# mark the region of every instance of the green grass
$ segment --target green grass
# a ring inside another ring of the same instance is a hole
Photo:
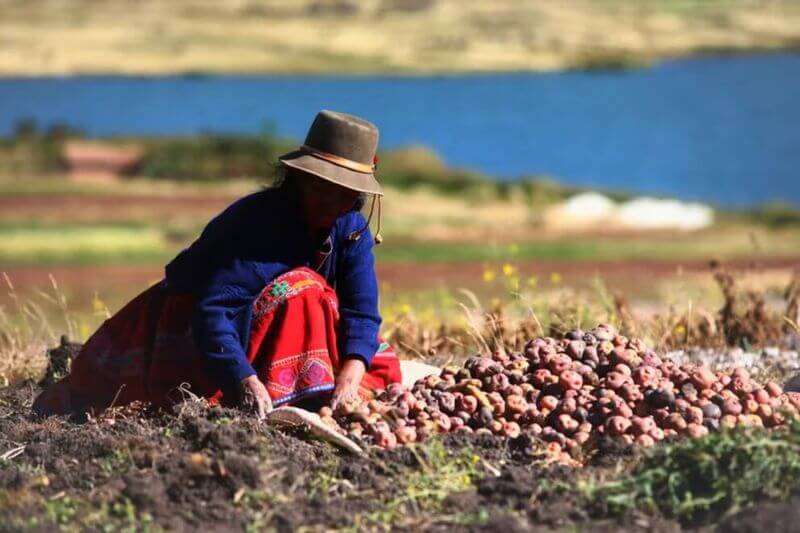
[[[759,237],[754,239],[754,232],[711,230],[703,233],[673,236],[565,237],[556,239],[521,242],[514,245],[515,251],[511,256],[508,243],[452,242],[425,242],[396,239],[388,233],[385,244],[376,249],[376,256],[381,263],[454,262],[559,261],[668,260],[691,260],[730,259],[749,257],[794,257],[800,249],[800,232],[759,232]],[[58,224],[30,221],[0,223],[0,264],[9,266],[16,265],[160,264],[166,262],[199,233],[199,227],[158,226],[141,222],[71,224]]]
[[[12,225],[0,227],[0,262],[7,264],[88,264],[118,262],[132,262],[145,263],[158,262],[169,258],[172,254],[162,231],[154,227],[131,225],[99,225],[85,226],[75,225],[59,226],[37,225],[26,226]]]
[[[728,233],[712,231],[700,234],[690,234],[672,237],[646,236],[616,237],[565,237],[558,239],[518,243],[513,260],[560,261],[583,261],[692,259],[705,260],[713,258],[728,259],[761,255],[771,257],[793,257],[800,248],[800,234],[762,234],[756,249],[751,233],[743,232]],[[376,253],[380,261],[391,262],[454,262],[503,261],[510,259],[507,244],[436,242],[418,242],[410,241],[393,243],[389,239]]]
[[[686,524],[706,524],[715,522],[725,515],[736,512],[763,499],[784,499],[800,487],[800,422],[796,421],[784,430],[768,431],[756,429],[740,429],[713,434],[699,439],[689,439],[670,445],[657,447],[647,453],[629,475],[624,473],[610,480],[590,482],[579,488],[589,504],[600,514],[619,515],[635,509],[658,513]]]

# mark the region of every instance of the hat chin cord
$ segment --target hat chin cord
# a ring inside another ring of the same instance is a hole
[[[383,238],[381,234],[381,199],[379,195],[373,195],[370,211],[365,225],[359,230],[351,232],[348,236],[348,240],[353,241],[359,240],[362,234],[369,229],[369,227],[375,207],[376,199],[377,197],[378,211],[377,231],[374,237],[374,242],[377,246],[383,242]]]

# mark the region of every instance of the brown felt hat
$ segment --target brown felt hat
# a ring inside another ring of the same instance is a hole
[[[300,148],[279,157],[279,161],[288,167],[298,169],[350,189],[361,192],[382,195],[382,190],[374,175],[378,140],[378,130],[375,125],[361,118],[347,114],[323,109],[316,116],[309,130],[304,143]]]

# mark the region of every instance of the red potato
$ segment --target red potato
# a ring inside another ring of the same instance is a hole
[[[697,438],[702,437],[708,435],[708,430],[705,426],[698,424],[692,423],[687,425],[686,430],[686,435],[692,438]]]
[[[540,389],[551,382],[550,380],[553,375],[548,369],[544,368],[538,368],[533,374],[532,383]]]
[[[747,399],[743,404],[742,408],[744,413],[749,414],[755,414],[758,410],[759,404],[755,400]]]
[[[668,410],[664,408],[656,409],[652,412],[652,415],[657,424],[662,424],[667,418],[670,414]]]
[[[503,393],[507,397],[511,395],[515,395],[523,397],[525,393],[522,387],[519,385],[514,384],[506,388]]]
[[[755,400],[760,404],[769,404],[771,396],[765,389],[758,389],[753,392],[753,396]]]
[[[720,426],[726,428],[734,428],[738,423],[738,419],[736,415],[727,414],[722,416],[720,420]]]
[[[633,416],[633,412],[631,408],[628,404],[623,402],[619,402],[615,407],[613,411],[614,415],[625,417],[623,418],[629,419]]]
[[[396,429],[395,433],[398,443],[403,444],[408,444],[416,442],[417,438],[417,432],[415,428],[410,426],[407,426]]]
[[[556,408],[557,412],[569,415],[571,415],[576,412],[577,408],[577,401],[573,398],[566,398],[559,402]]]
[[[658,427],[654,427],[650,432],[649,435],[657,442],[663,440],[665,437],[665,431]]]
[[[695,406],[691,406],[686,409],[685,418],[688,424],[702,424],[703,420],[703,410],[700,408]]]
[[[374,440],[376,445],[383,448],[390,449],[397,447],[398,440],[395,434],[388,431],[382,431],[373,435]]]
[[[631,421],[627,418],[620,416],[611,416],[606,422],[605,427],[608,432],[612,435],[618,436],[624,434],[631,426]]]
[[[683,416],[678,413],[671,413],[665,421],[665,426],[680,433],[684,431],[687,427],[687,423]]]
[[[634,384],[629,382],[622,385],[619,389],[620,394],[626,401],[631,402],[635,402],[643,399],[644,397],[639,387]]]
[[[571,370],[564,370],[559,376],[559,382],[564,390],[579,390],[583,385],[583,379],[580,374]]]
[[[557,406],[559,402],[558,398],[554,396],[547,395],[539,398],[539,409],[546,409],[550,411],[554,410]]]
[[[630,366],[622,363],[618,363],[614,365],[613,371],[620,373],[628,377],[632,377],[633,372]]]
[[[738,395],[742,396],[741,395],[749,393],[752,391],[752,383],[748,380],[738,377],[733,378],[729,387],[732,390]]]
[[[472,414],[477,410],[479,402],[475,396],[468,395],[464,395],[457,400],[457,406],[459,410]]]
[[[652,366],[640,366],[634,371],[633,375],[634,383],[641,387],[646,387],[653,386],[659,377],[658,370]]]
[[[769,382],[765,385],[765,389],[771,397],[775,398],[779,398],[783,392],[781,386],[774,382]]]
[[[609,387],[613,389],[617,389],[621,386],[628,381],[629,377],[622,373],[616,371],[612,371],[607,374],[605,380]]]
[[[507,396],[505,402],[507,411],[513,414],[519,414],[524,413],[528,406],[527,402],[525,400],[521,395],[512,394]]]
[[[562,448],[560,444],[556,442],[549,442],[546,446],[546,451],[550,454],[559,454],[562,452]]]
[[[562,414],[557,417],[556,422],[556,429],[560,432],[566,435],[571,435],[577,431],[579,424],[575,419],[570,416],[566,414]]]
[[[548,363],[548,367],[551,372],[556,376],[567,370],[571,367],[572,361],[570,357],[565,354],[556,354],[551,357]]]
[[[649,434],[657,427],[655,422],[652,417],[638,417],[634,416],[631,420],[633,433],[637,435]]]
[[[738,399],[734,398],[730,398],[723,401],[721,408],[724,415],[731,415],[736,416],[742,413],[742,406]]]
[[[521,429],[518,423],[511,421],[503,423],[502,432],[501,430],[502,435],[508,438],[517,438],[521,433]]]
[[[695,387],[699,390],[710,388],[712,384],[716,381],[716,375],[707,368],[703,367],[698,367],[695,371],[691,373],[691,380]]]
[[[491,391],[501,392],[505,390],[510,384],[508,377],[504,374],[496,374],[491,377]]]
[[[590,440],[590,432],[586,431],[577,431],[573,436],[573,440],[579,445],[583,445]]]
[[[651,447],[655,445],[655,441],[650,435],[646,434],[641,434],[634,440],[635,444],[645,447]]]

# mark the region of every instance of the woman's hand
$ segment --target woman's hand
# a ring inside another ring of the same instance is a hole
[[[240,402],[245,408],[250,409],[256,414],[259,420],[263,420],[268,412],[273,410],[271,398],[265,386],[256,375],[251,375],[241,381],[240,388],[241,389]]]
[[[359,399],[358,390],[362,379],[366,371],[365,365],[361,359],[357,358],[350,358],[345,361],[339,373],[336,378],[336,384],[331,405],[331,408],[335,410],[340,405],[344,405],[357,402]]]

